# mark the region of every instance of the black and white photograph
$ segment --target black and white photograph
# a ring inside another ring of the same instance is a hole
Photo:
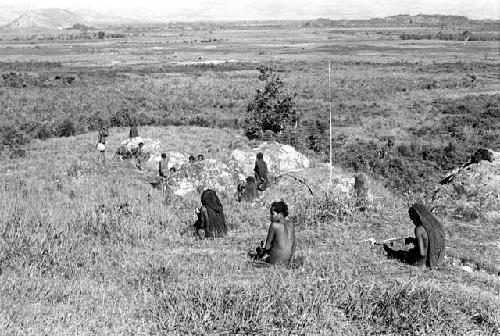
[[[493,0],[0,0],[0,336],[172,335],[359,336],[372,335],[403,336],[492,336],[500,334],[500,2]]]

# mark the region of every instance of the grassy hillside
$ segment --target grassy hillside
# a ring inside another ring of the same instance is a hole
[[[500,331],[498,247],[493,239],[500,234],[495,223],[470,223],[466,226],[446,220],[448,255],[444,267],[438,270],[420,269],[387,259],[380,248],[361,241],[371,237],[378,239],[408,235],[413,228],[407,214],[409,200],[398,199],[376,183],[374,209],[360,214],[346,202],[339,203],[335,195],[323,195],[290,214],[297,227],[297,260],[292,268],[264,267],[247,259],[246,253],[265,237],[268,221],[268,207],[261,204],[239,204],[231,198],[222,199],[230,231],[226,239],[199,241],[184,233],[186,228],[195,218],[194,208],[199,205],[199,197],[164,199],[159,192],[150,190],[147,175],[138,173],[132,165],[124,161],[111,161],[105,166],[96,163],[93,149],[96,133],[32,143],[25,157],[0,161],[0,220],[0,333],[6,335],[29,334],[79,335],[156,334],[181,335],[261,334],[266,335],[359,335],[374,334],[397,335],[495,335]],[[158,138],[174,150],[207,154],[207,158],[226,159],[231,148],[248,146],[248,142],[233,130],[192,127],[142,127],[141,136]],[[112,128],[108,148],[114,148],[127,134],[127,129]],[[452,264],[471,265],[477,271],[468,274]],[[334,212],[340,206],[347,211]]]

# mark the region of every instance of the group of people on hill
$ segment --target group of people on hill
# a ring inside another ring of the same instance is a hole
[[[442,225],[431,213],[426,206],[420,203],[415,203],[409,210],[409,216],[415,226],[414,233],[415,237],[409,237],[404,240],[405,245],[413,244],[413,248],[407,251],[403,250],[394,250],[387,244],[382,245],[389,258],[395,258],[409,264],[421,266],[436,267],[443,261],[445,249],[445,233]],[[292,260],[295,250],[295,224],[287,220],[288,214],[288,206],[283,200],[270,204],[270,223],[265,242],[261,242],[254,252],[250,252],[249,256],[253,259],[260,260],[273,264],[287,264]],[[214,190],[208,189],[201,194],[201,207],[196,210],[197,219],[194,226],[197,235],[201,238],[219,238],[227,235],[227,227],[223,210],[223,206]],[[247,176],[245,184],[238,184],[238,201],[253,201],[257,196],[258,191],[265,191],[269,185],[268,167],[264,159],[263,153],[257,153],[254,169],[254,176]],[[105,144],[108,133],[106,128],[100,128],[96,149],[99,153],[98,161],[105,162]],[[172,170],[168,168],[168,159],[166,153],[162,153],[158,168],[159,177],[165,179]],[[136,159],[138,168],[142,169],[141,153],[143,144],[142,141],[133,155]],[[196,160],[192,154],[189,158],[189,164],[204,160],[203,154],[199,154]],[[131,135],[138,132],[131,129]]]
[[[261,246],[257,247],[256,252],[250,252],[249,255],[252,259],[259,260],[273,264],[287,264],[291,262],[295,251],[295,225],[291,222],[287,220],[288,214],[288,205],[283,201],[272,202],[270,209],[270,224],[265,242],[261,242]],[[198,218],[194,225],[197,235],[201,238],[219,238],[224,237],[227,233],[227,227],[223,210],[223,206],[216,194],[215,190],[207,189],[201,194],[201,201],[202,205],[196,212]]]

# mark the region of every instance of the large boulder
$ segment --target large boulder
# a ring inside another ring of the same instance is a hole
[[[200,194],[204,189],[213,189],[219,194],[231,196],[235,194],[239,179],[238,174],[222,162],[211,159],[208,159],[194,163],[184,165],[174,174],[170,177],[169,185],[174,195],[183,196],[194,193]]]
[[[189,162],[189,155],[184,153],[176,152],[166,152],[168,159],[168,167],[169,169],[173,167],[178,171],[181,167]],[[147,162],[144,164],[146,169],[158,171],[158,165],[161,160],[161,154],[154,154],[149,157]]]
[[[153,155],[157,155],[161,154],[162,145],[160,141],[156,139],[152,139],[139,137],[124,139],[120,144],[117,149],[116,154],[120,156],[124,159],[128,159],[133,157],[133,153],[138,149],[139,143],[143,142],[142,154],[144,158],[148,159]]]
[[[306,199],[321,196],[327,194],[331,195],[333,199],[341,200],[347,202],[355,198],[356,194],[354,187],[355,182],[354,175],[343,172],[340,168],[332,167],[332,178],[331,185],[329,180],[330,170],[328,163],[297,172],[283,173],[262,196],[262,201],[266,204],[270,204],[275,201],[283,200],[293,209],[297,204],[302,202]]]
[[[248,150],[236,149],[232,152],[229,165],[240,173],[240,177],[243,181],[248,176],[253,176],[253,171],[255,164],[257,153],[262,152],[264,156],[264,160],[267,164],[271,176],[278,176],[284,173],[300,171],[311,166],[308,158],[295,150],[292,146],[279,144],[280,143],[272,141],[270,142],[264,142],[257,148],[250,149]]]
[[[178,170],[184,164],[188,163],[188,155],[184,153],[170,151],[164,151],[162,144],[159,140],[155,139],[144,138],[140,137],[128,138],[121,142],[116,152],[122,159],[130,159],[134,157],[134,152],[138,150],[139,143],[143,143],[142,153],[141,157],[144,161],[142,167],[153,171],[158,171],[158,164],[161,160],[161,154],[165,152],[169,159],[168,167],[171,168],[173,167]]]
[[[454,170],[447,175],[441,182],[432,195],[432,205],[434,212],[442,216],[450,216],[456,219],[467,220],[473,220],[477,218],[483,218],[489,220],[500,221],[500,152],[496,152],[489,150],[491,154],[488,159],[482,160],[473,160],[465,166]]]

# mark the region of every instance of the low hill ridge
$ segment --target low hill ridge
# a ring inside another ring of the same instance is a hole
[[[28,12],[23,14],[13,21],[5,26],[4,29],[19,29],[32,28],[55,29],[68,28],[78,23],[86,25],[90,23],[83,17],[69,10],[53,8],[41,9]]]
[[[305,23],[304,26],[309,27],[334,27],[351,26],[380,27],[401,26],[446,27],[464,26],[469,25],[490,23],[500,25],[500,21],[496,20],[472,20],[465,16],[451,15],[429,15],[419,14],[417,15],[398,15],[381,18],[376,18],[364,20],[333,20],[325,18],[320,18],[315,20],[311,20]]]

